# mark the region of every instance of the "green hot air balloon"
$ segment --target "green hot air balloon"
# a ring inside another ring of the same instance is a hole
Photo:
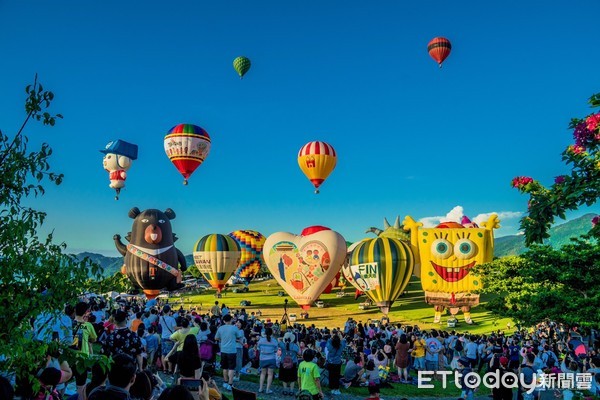
[[[233,62],[233,66],[236,71],[240,77],[241,80],[243,77],[251,67],[251,61],[247,57],[241,56],[236,58]]]
[[[346,280],[358,289],[366,293],[373,302],[377,304],[381,311],[387,315],[393,303],[405,289],[413,272],[414,264],[414,258],[409,243],[395,239],[384,237],[380,237],[373,239],[365,239],[357,244],[351,253],[349,263],[343,267],[342,271]]]

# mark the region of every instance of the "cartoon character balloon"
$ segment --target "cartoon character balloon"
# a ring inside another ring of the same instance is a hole
[[[449,56],[452,47],[449,40],[443,37],[437,37],[428,42],[428,51],[430,56],[438,63],[441,69],[443,61]]]
[[[299,166],[302,171],[315,187],[315,193],[318,194],[320,186],[335,168],[337,161],[337,156],[333,147],[325,142],[318,141],[314,141],[308,143],[301,148],[298,154],[298,162]]]
[[[498,216],[494,214],[483,224],[483,228],[473,227],[466,227],[456,222],[444,222],[433,228],[423,228],[421,223],[417,223],[408,215],[404,220],[404,229],[410,232],[412,249],[418,264],[420,264],[420,274],[426,302],[434,306],[435,312],[434,323],[440,322],[442,312],[447,307],[453,316],[457,314],[459,310],[463,310],[465,322],[469,324],[473,323],[470,312],[472,307],[479,304],[479,295],[471,292],[482,288],[480,279],[470,271],[476,265],[492,261],[494,241],[493,230],[499,227]]]
[[[357,289],[365,293],[380,309],[387,316],[392,305],[405,289],[413,272],[414,264],[414,258],[409,244],[396,239],[384,237],[379,237],[374,239],[365,239],[358,243],[351,253],[349,263],[342,269],[345,279]]]
[[[130,169],[133,160],[136,160],[138,155],[138,146],[119,139],[119,140],[109,142],[103,150],[99,151],[105,155],[103,161],[103,166],[105,170],[109,172],[109,176],[110,182],[109,187],[115,189],[116,193],[115,200],[118,200],[121,189],[125,186],[125,181],[127,177],[126,171]]]
[[[251,62],[249,58],[242,56],[238,56],[240,57],[235,58],[233,62],[233,66],[236,71],[240,77],[241,80],[243,77],[251,67]]]
[[[278,232],[271,235],[266,239],[264,246],[264,258],[268,268],[282,288],[305,310],[309,309],[311,305],[319,296],[340,270],[346,255],[346,242],[340,234],[328,228],[320,226],[313,226],[303,230],[300,236],[285,232]]]
[[[195,264],[198,269],[204,276],[211,286],[216,289],[220,293],[227,282],[239,265],[241,256],[241,250],[236,240],[226,235],[218,234],[210,234],[201,238],[194,247],[193,252],[193,256]]]
[[[176,216],[173,210],[169,209],[162,211],[155,209],[148,209],[141,212],[138,208],[134,207],[129,212],[128,216],[134,220],[131,232],[125,237],[130,243],[126,245],[121,242],[121,236],[117,234],[113,236],[117,250],[125,257],[125,262],[122,270],[136,287],[142,288],[148,299],[153,299],[158,295],[161,289],[165,288],[170,291],[183,287],[181,280],[181,272],[186,270],[187,266],[184,255],[173,245],[177,238],[172,231],[171,222]]]
[[[202,128],[198,126],[190,124],[179,124],[169,130],[164,139],[164,146],[165,152],[171,161],[184,178],[184,185],[188,185],[188,180],[192,174],[205,160],[209,153],[211,145],[211,140],[208,133]]]
[[[262,255],[263,247],[266,237],[258,232],[251,230],[237,230],[229,234],[229,236],[236,240],[241,250],[241,259],[240,264],[234,274],[236,277],[244,279],[247,286],[248,284],[261,269],[264,264]]]

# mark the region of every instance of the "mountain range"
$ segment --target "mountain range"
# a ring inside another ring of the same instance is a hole
[[[556,248],[568,243],[571,238],[576,237],[588,232],[591,228],[591,220],[597,214],[586,214],[582,216],[551,228],[549,232],[551,237],[546,242]],[[524,235],[513,235],[495,238],[495,246],[494,253],[495,257],[502,257],[522,254],[527,250]],[[99,264],[104,270],[104,275],[109,276],[120,270],[123,263],[123,257],[108,257],[100,254],[88,252],[76,254],[79,259],[86,257]],[[184,256],[188,265],[194,264],[192,254]]]

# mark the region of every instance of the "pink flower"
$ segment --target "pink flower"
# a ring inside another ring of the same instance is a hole
[[[528,184],[533,182],[534,181],[531,177],[519,176],[521,177],[517,177],[513,178],[511,185],[516,188],[520,190],[521,190]]]
[[[559,185],[565,182],[565,177],[566,176],[563,175],[555,177],[555,184]]]
[[[587,129],[591,131],[595,131],[598,127],[598,125],[600,122],[600,113],[596,114],[594,114],[587,117],[586,120],[586,125]]]
[[[592,226],[595,227],[599,222],[600,224],[600,216],[596,216],[590,221],[592,222]]]
[[[568,147],[568,151],[576,155],[583,154],[585,151],[585,147],[578,145],[571,145]]]

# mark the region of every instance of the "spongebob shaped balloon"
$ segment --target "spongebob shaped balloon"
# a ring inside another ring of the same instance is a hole
[[[481,289],[481,282],[479,277],[473,274],[471,270],[474,266],[492,261],[494,240],[493,230],[499,228],[498,216],[493,213],[480,229],[475,223],[461,224],[454,222],[444,222],[433,228],[423,228],[421,223],[417,223],[409,215],[405,218],[403,223],[405,231],[410,231],[411,239],[411,245],[416,261],[420,266],[420,275],[426,303],[433,305],[435,310],[434,322],[439,324],[443,310],[447,308],[454,317],[461,309],[464,314],[464,319],[467,324],[473,324],[470,312],[472,307],[479,304],[479,294],[471,292]]]

